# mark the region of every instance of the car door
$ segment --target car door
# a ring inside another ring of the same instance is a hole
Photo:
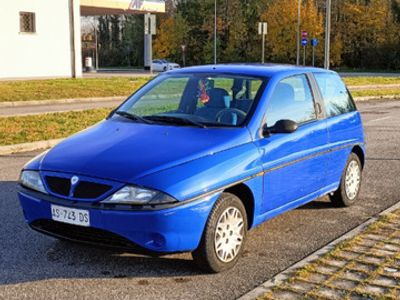
[[[335,73],[321,72],[317,72],[313,74],[320,91],[322,97],[327,119],[326,120],[329,137],[329,147],[330,151],[327,169],[327,180],[334,188],[338,185],[344,168],[351,150],[356,145],[362,145],[364,141],[361,117],[357,110],[352,98],[341,78]]]
[[[322,119],[321,111],[317,112],[316,107],[320,107],[316,101],[315,92],[311,89],[310,82],[312,78],[305,74],[300,74],[283,79],[277,84],[271,97],[268,101],[266,115],[266,123],[268,127],[273,126],[277,121],[287,119],[297,122],[299,126],[295,132],[287,134],[272,134],[258,140],[258,145],[261,152],[261,158],[264,171],[264,196],[263,211],[281,210],[299,204],[316,195],[325,186],[326,158],[324,150],[328,141],[328,137],[326,124]]]

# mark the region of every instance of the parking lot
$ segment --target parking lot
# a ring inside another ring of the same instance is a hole
[[[400,101],[358,103],[363,116],[367,140],[367,157],[360,202],[352,208],[333,208],[325,197],[280,216],[265,223],[250,233],[244,256],[234,269],[222,274],[208,275],[200,273],[192,263],[190,254],[173,255],[160,258],[152,258],[83,246],[60,241],[44,236],[29,229],[25,223],[16,195],[16,182],[20,169],[27,161],[39,152],[0,156],[0,246],[0,299],[34,298],[39,299],[78,299],[87,298],[112,299],[232,299],[242,295],[264,281],[381,211],[400,200],[400,181],[398,177],[400,173]]]

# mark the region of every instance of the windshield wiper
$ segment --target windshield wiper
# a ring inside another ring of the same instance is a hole
[[[131,120],[137,121],[148,124],[153,124],[153,122],[142,117],[138,115],[134,114],[124,111],[117,111],[114,113],[120,116],[124,117]]]
[[[159,121],[165,123],[173,124],[190,125],[202,128],[207,128],[207,126],[199,122],[186,118],[172,116],[154,115],[152,116],[148,116],[146,117],[147,121],[149,119],[155,121]]]

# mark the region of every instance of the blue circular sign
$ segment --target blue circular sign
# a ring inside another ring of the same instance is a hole
[[[313,38],[311,41],[311,45],[314,47],[316,47],[318,44],[318,39],[317,38]]]
[[[308,39],[307,38],[303,38],[301,41],[302,46],[307,46],[308,42]]]

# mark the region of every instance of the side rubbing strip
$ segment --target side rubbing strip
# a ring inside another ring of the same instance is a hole
[[[324,155],[332,152],[337,151],[348,148],[353,147],[361,144],[350,144],[342,146],[323,151],[319,152],[315,154],[306,156],[286,163],[277,166],[263,171],[256,174],[234,182],[230,184],[214,189],[205,193],[183,201],[179,204],[185,204],[189,202],[197,200],[214,194],[218,192],[221,192],[226,189],[236,185],[247,181],[256,177],[262,176],[266,174],[297,163],[316,157]]]
[[[317,154],[310,155],[291,161],[277,166],[269,169],[265,170],[265,173],[268,173],[285,167],[304,161],[312,158],[321,156],[332,152],[337,151],[351,147],[353,147],[359,144],[352,144],[350,145],[346,145],[334,148],[316,153]]]

